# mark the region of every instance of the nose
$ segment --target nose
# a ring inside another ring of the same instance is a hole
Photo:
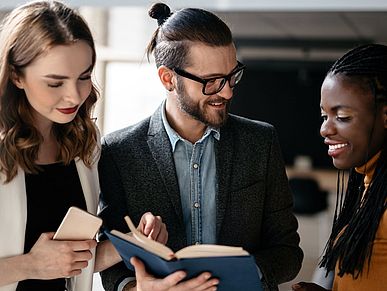
[[[217,93],[217,94],[225,99],[231,99],[233,95],[233,90],[230,86],[229,81],[227,81],[221,91]]]
[[[72,84],[70,85],[69,85],[65,93],[64,98],[65,100],[73,105],[77,105],[80,104],[82,98],[81,97],[81,91],[78,85],[76,84]]]
[[[325,138],[326,137],[333,135],[336,133],[336,128],[334,124],[330,119],[327,119],[323,121],[320,128],[320,135]]]

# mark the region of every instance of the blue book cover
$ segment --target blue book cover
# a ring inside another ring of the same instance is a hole
[[[252,255],[230,256],[216,256],[185,258],[167,260],[139,246],[128,240],[124,239],[125,234],[118,236],[116,231],[114,234],[106,230],[104,231],[113,244],[121,256],[127,268],[134,271],[133,267],[130,263],[130,258],[134,256],[137,257],[143,261],[149,273],[161,278],[166,276],[178,270],[184,270],[187,274],[187,279],[197,276],[206,270],[211,273],[213,277],[219,278],[220,282],[218,286],[218,291],[227,291],[242,290],[261,291],[263,290],[254,259]]]

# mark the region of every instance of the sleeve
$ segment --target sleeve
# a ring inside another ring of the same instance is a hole
[[[272,128],[272,133],[271,144],[267,162],[266,191],[263,221],[262,223],[261,246],[255,254],[257,264],[263,275],[262,280],[266,289],[271,290],[276,290],[278,284],[292,280],[298,273],[301,267],[303,257],[303,253],[299,245],[300,239],[297,232],[298,224],[293,212],[293,201],[288,182],[277,136],[274,128]]]
[[[125,198],[125,192],[122,183],[122,179],[113,155],[111,154],[109,146],[105,140],[103,140],[101,156],[98,167],[99,173],[101,191],[100,196],[100,215],[104,222],[104,228],[111,229],[116,229],[122,231],[127,232],[128,228],[125,223],[124,218],[127,212]],[[121,282],[126,278],[135,277],[134,272],[128,270],[123,262],[121,262],[105,270],[100,273],[104,288],[108,291],[116,291]],[[106,239],[102,232],[99,238],[102,240]]]

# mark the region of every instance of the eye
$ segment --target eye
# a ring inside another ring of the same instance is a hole
[[[217,79],[209,79],[211,80],[207,80],[207,84],[210,85],[212,85],[216,83]]]
[[[346,116],[336,116],[336,118],[338,121],[345,122],[349,121],[351,118],[352,117]]]
[[[82,81],[91,79],[91,75],[86,75],[88,76],[83,76],[78,79]]]
[[[60,82],[51,84],[50,83],[46,85],[49,87],[53,88],[57,88],[63,85],[63,82]]]
[[[327,119],[327,115],[325,114],[321,114],[321,119],[324,121],[328,120]]]

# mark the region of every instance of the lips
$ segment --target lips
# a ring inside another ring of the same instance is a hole
[[[221,100],[212,100],[207,102],[207,104],[213,107],[214,108],[223,108],[227,105],[229,101],[223,99]]]
[[[348,143],[338,143],[334,144],[328,144],[329,149],[328,150],[328,155],[334,158],[336,157],[345,151],[349,145]]]
[[[57,110],[62,113],[65,114],[72,114],[76,112],[78,108],[78,106],[73,106],[75,107],[67,108],[58,108]]]

